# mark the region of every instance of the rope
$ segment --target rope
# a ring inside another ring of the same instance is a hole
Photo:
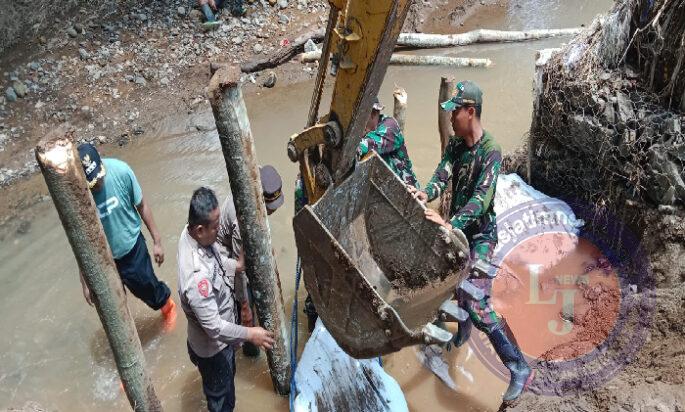
[[[291,374],[289,400],[290,406],[290,411],[294,411],[294,402],[297,390],[295,375],[297,364],[298,334],[298,293],[301,274],[301,261],[298,255],[296,266],[295,275],[295,292],[292,309],[291,319],[290,342],[290,358]]]

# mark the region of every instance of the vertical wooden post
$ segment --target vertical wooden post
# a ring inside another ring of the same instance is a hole
[[[455,80],[443,76],[441,79],[438,100],[438,124],[441,146],[441,156],[443,155],[453,131],[451,123],[451,114],[441,109],[439,104],[450,99],[454,92],[456,85]],[[448,186],[442,196],[441,194],[439,212],[444,219],[450,219],[449,210],[452,196],[451,185]]]
[[[393,93],[393,99],[394,103],[393,110],[393,116],[398,123],[402,132],[405,132],[406,111],[408,96],[406,91],[403,87],[395,86]]]
[[[443,154],[450,137],[453,133],[451,122],[451,114],[442,110],[438,107],[438,123],[441,145],[441,154]],[[438,100],[438,105],[443,102],[449,100],[453,95],[456,85],[455,80],[443,76],[441,79]]]
[[[220,66],[211,78],[208,93],[221,143],[244,246],[246,262],[246,269],[254,294],[258,318],[262,327],[274,333],[276,343],[272,350],[266,352],[274,387],[279,394],[284,395],[289,392],[290,373],[289,352],[284,306],[275,260],[272,253],[271,239],[253,139],[251,133],[250,125],[239,82],[241,70],[237,67]]]
[[[112,349],[119,374],[123,383],[126,394],[134,411],[162,411],[161,405],[146,370],[143,352],[136,328],[128,309],[122,283],[117,270],[84,175],[80,161],[69,134],[64,130],[58,129],[40,142],[36,149],[36,158],[41,170],[84,279],[92,294],[94,303]]]

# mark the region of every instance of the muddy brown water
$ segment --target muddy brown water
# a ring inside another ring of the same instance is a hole
[[[85,304],[79,287],[76,263],[53,206],[44,203],[28,234],[9,237],[0,243],[0,328],[4,335],[0,342],[0,408],[22,406],[27,401],[36,401],[51,410],[129,410],[96,312]],[[507,151],[520,145],[530,123],[532,106],[531,92],[535,50],[560,45],[564,38],[517,44],[499,44],[416,52],[420,53],[491,58],[495,65],[489,69],[461,69],[391,67],[379,95],[391,113],[393,85],[403,86],[409,94],[406,133],[408,149],[420,181],[425,184],[437,163],[439,154],[436,103],[440,75],[476,80],[484,89],[484,123]],[[171,288],[176,298],[176,244],[187,214],[190,192],[200,185],[212,186],[223,198],[229,186],[216,132],[197,130],[214,125],[210,111],[183,118],[169,118],[147,130],[145,138],[122,149],[110,148],[103,154],[126,160],[136,172],[162,234],[167,261],[156,272]],[[285,140],[304,126],[313,82],[272,89],[247,97],[247,104],[260,162],[276,165],[283,177],[287,202],[270,220],[286,305],[289,309],[294,293],[295,246],[291,225],[293,210],[291,190],[298,169],[285,156]],[[482,365],[469,347],[451,351],[446,359],[458,390],[453,392],[416,361],[415,348],[407,348],[384,359],[385,370],[400,383],[411,410],[496,410],[506,384]],[[176,330],[164,335],[157,315],[135,298],[128,301],[139,331],[149,370],[166,411],[195,411],[204,406],[199,374],[188,358],[185,342],[186,322],[181,312]],[[519,0],[485,17],[477,14],[463,29],[481,27],[510,29],[567,27],[589,23],[594,16],[608,9],[612,1],[571,0],[557,1]],[[264,355],[255,360],[237,356],[237,410],[287,410],[287,400],[273,393]],[[300,343],[306,339],[306,319],[300,314]]]

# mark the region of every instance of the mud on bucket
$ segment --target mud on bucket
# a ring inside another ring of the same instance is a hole
[[[295,241],[302,261],[305,284],[324,324],[343,350],[355,358],[368,358],[397,351],[404,347],[424,342],[446,341],[451,337],[447,332],[432,325],[441,304],[452,297],[456,286],[467,276],[468,245],[462,233],[452,233],[424,218],[424,207],[409,194],[404,183],[375,155],[358,164],[353,174],[337,187],[329,189],[316,204],[304,208],[294,218]]]

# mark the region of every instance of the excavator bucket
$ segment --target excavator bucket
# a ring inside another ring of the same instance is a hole
[[[425,207],[413,198],[403,183],[376,154],[358,164],[352,175],[336,187],[331,187],[318,202],[301,210],[294,219],[296,243],[301,256],[305,283],[322,321],[340,346],[354,358],[368,358],[397,351],[406,346],[422,343],[448,342],[451,337],[450,333],[431,324],[450,305],[443,305],[454,295],[455,289],[468,275],[468,244],[463,234],[446,230],[424,218]]]

